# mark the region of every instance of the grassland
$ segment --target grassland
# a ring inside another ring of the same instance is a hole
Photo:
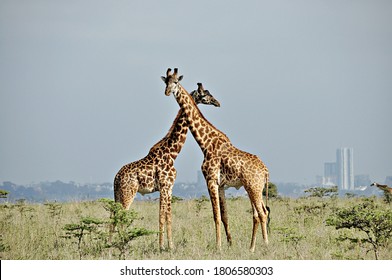
[[[305,198],[295,199],[283,198],[270,200],[271,214],[269,245],[264,245],[259,231],[255,253],[249,252],[252,224],[252,219],[249,200],[245,198],[232,198],[228,200],[229,219],[234,244],[229,248],[224,239],[221,253],[214,250],[215,235],[210,201],[201,199],[178,201],[173,204],[173,234],[175,249],[161,252],[158,248],[158,234],[154,234],[138,237],[131,241],[125,255],[125,259],[199,259],[269,259],[273,260],[302,259],[308,260],[355,259],[375,259],[368,244],[338,240],[343,234],[359,238],[364,233],[351,229],[336,230],[334,226],[327,226],[326,221],[337,209],[353,206],[369,200],[380,208],[392,211],[392,206],[376,198]],[[65,225],[70,224],[78,224],[83,217],[92,217],[106,221],[110,215],[100,201],[86,202],[35,204],[18,203],[14,204],[5,203],[0,205],[0,259],[26,260],[31,259],[47,260],[56,259],[66,260],[75,259],[118,259],[119,254],[113,249],[106,248],[101,234],[109,229],[101,224],[98,231],[86,233],[80,238],[65,238],[66,234]],[[138,214],[138,218],[133,222],[132,227],[156,231],[158,227],[158,202],[143,202],[137,201],[131,206]],[[392,245],[390,240],[379,252],[379,259],[392,259]]]

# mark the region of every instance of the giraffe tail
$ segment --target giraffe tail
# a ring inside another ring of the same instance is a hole
[[[265,181],[266,180],[265,184],[266,190],[266,208],[268,212],[267,215],[267,232],[270,233],[270,213],[271,211],[269,206],[268,205],[268,198],[269,182],[269,173],[267,173],[266,177]]]
[[[269,208],[268,205],[268,200],[269,184],[269,175],[267,172],[265,180],[266,194],[266,206],[267,210]]]

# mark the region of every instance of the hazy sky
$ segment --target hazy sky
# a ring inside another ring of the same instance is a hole
[[[238,148],[258,155],[269,167],[272,181],[313,183],[316,175],[323,175],[323,162],[334,161],[337,147],[354,147],[354,170],[356,174],[369,174],[372,180],[384,182],[386,176],[392,175],[392,1],[331,0],[285,1],[148,1],[106,1],[0,0],[0,181],[12,181],[18,184],[48,180],[87,182],[111,182],[122,165],[143,158],[152,146],[164,136],[172,124],[179,107],[173,96],[165,97],[162,79],[168,67],[177,67],[184,77],[182,85],[191,92],[199,81],[222,103],[220,108],[200,105],[205,117],[227,135]],[[202,153],[190,133],[182,152],[176,161],[177,181],[194,181],[203,159]]]

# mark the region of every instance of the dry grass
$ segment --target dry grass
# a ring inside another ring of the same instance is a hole
[[[331,215],[334,208],[352,205],[360,202],[362,198],[340,199],[319,199],[315,198],[301,199],[278,199],[270,201],[271,213],[271,229],[268,246],[264,245],[259,231],[255,254],[249,252],[252,224],[249,199],[245,198],[228,199],[229,220],[233,237],[233,246],[228,247],[224,239],[221,253],[214,250],[215,236],[210,202],[197,200],[181,201],[173,204],[173,234],[175,249],[161,252],[158,248],[158,239],[157,234],[139,237],[131,242],[131,248],[128,252],[126,259],[233,259],[315,259],[319,260],[342,259],[373,259],[372,253],[362,244],[338,243],[337,238],[341,232],[325,224],[325,220]],[[75,240],[62,238],[65,234],[64,225],[71,223],[78,223],[82,217],[92,217],[108,219],[109,215],[100,202],[76,202],[60,204],[54,211],[50,205],[36,204],[1,204],[0,223],[0,253],[1,259],[79,259],[79,252]],[[138,212],[139,219],[135,221],[134,226],[154,230],[158,229],[158,202],[135,202],[132,207]],[[117,259],[116,254],[107,249],[92,250],[100,241],[94,238],[86,237],[83,244],[88,249],[83,256],[84,259]],[[380,259],[392,259],[392,244],[380,250]],[[374,199],[376,203],[392,210],[390,206],[379,200]]]

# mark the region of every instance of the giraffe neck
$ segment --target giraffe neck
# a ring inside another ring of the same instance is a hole
[[[169,152],[171,158],[172,158],[174,161],[180,152],[185,142],[188,130],[188,124],[186,119],[186,115],[184,113],[182,109],[180,109],[171,127],[166,135],[157,143],[151,148],[149,152],[150,154],[156,152],[157,150],[164,149]]]
[[[392,189],[390,188],[386,185],[376,184],[376,186],[382,190],[387,191],[389,191],[389,193]]]
[[[189,128],[196,141],[200,147],[204,155],[209,151],[213,150],[215,151],[220,148],[224,144],[231,144],[229,138],[223,133],[216,128],[204,117],[196,104],[188,92],[180,85],[181,92],[175,97],[180,107],[183,111],[189,124]]]

